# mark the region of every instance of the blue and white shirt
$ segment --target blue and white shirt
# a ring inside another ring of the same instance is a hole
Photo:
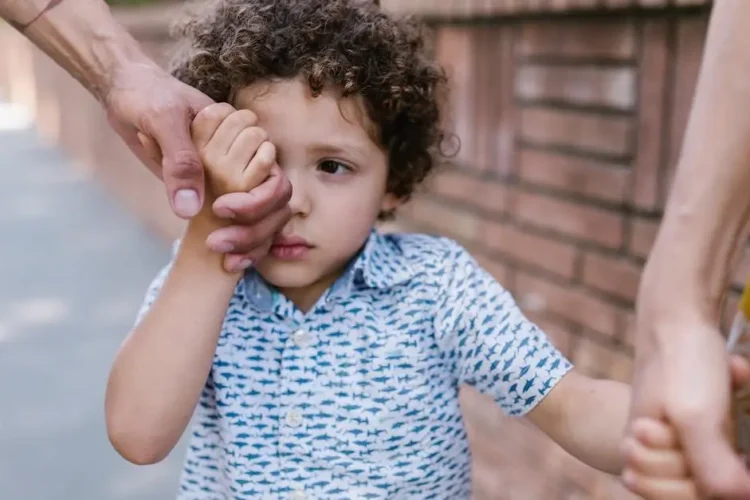
[[[422,235],[384,235],[373,231],[363,249],[343,275],[306,314],[250,270],[239,282],[228,309],[209,376],[197,408],[178,496],[182,500],[259,499],[470,499],[470,451],[458,399],[458,387],[464,383],[493,398],[507,415],[522,415],[531,410],[572,366],[569,362],[519,310],[510,294],[479,266],[466,250],[447,238]],[[170,266],[166,267],[150,286],[139,319],[155,299]]]

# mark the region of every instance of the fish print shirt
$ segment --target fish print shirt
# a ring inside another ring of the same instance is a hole
[[[458,399],[459,385],[466,384],[493,398],[506,415],[521,416],[533,408],[571,367],[570,363],[520,311],[510,294],[457,243],[444,237],[413,234],[382,234],[374,230],[347,270],[306,314],[250,270],[238,283],[226,315],[211,370],[195,413],[178,494],[178,500],[311,499],[470,499],[470,451]],[[152,283],[138,317],[139,321],[156,297],[170,266],[166,266]]]

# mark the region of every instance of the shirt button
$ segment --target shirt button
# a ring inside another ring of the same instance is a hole
[[[287,424],[291,427],[297,427],[301,425],[303,418],[301,414],[298,410],[290,410],[287,414],[285,420]]]
[[[292,339],[295,344],[299,347],[304,347],[308,345],[310,340],[310,335],[304,330],[301,329],[296,331],[292,334]]]
[[[306,496],[304,491],[301,489],[297,489],[292,492],[290,496],[290,500],[306,500]]]

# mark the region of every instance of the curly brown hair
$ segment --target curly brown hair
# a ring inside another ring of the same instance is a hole
[[[388,192],[406,200],[432,169],[445,136],[441,128],[440,102],[446,78],[443,70],[428,57],[420,24],[413,17],[393,18],[382,11],[375,0],[213,0],[175,26],[183,46],[172,63],[172,74],[182,81],[202,91],[217,102],[229,102],[236,91],[258,80],[303,76],[316,96],[327,86],[337,87],[345,96],[361,95],[370,119],[377,128],[377,140],[389,156]]]

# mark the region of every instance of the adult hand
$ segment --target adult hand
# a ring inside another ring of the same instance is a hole
[[[733,448],[733,432],[730,421],[731,403],[729,357],[724,339],[713,325],[692,315],[686,315],[677,320],[659,324],[660,331],[641,330],[637,342],[630,424],[640,417],[665,418],[675,427],[693,473],[702,492],[710,498],[731,499],[750,499],[750,477],[743,461]],[[654,324],[640,323],[643,329],[653,328]],[[632,435],[632,428],[627,431]]]
[[[182,218],[190,218],[200,211],[204,198],[204,177],[203,168],[190,136],[190,124],[200,110],[213,103],[213,100],[194,88],[182,83],[155,64],[139,62],[123,66],[116,71],[102,97],[110,123],[138,158],[165,183],[171,207],[175,214]],[[138,138],[139,133],[158,145],[157,155],[143,147],[143,139]]]
[[[212,205],[212,211],[218,217],[230,221],[227,226],[216,230],[209,235],[206,242],[210,249],[218,253],[225,253],[224,267],[231,272],[240,270],[242,261],[249,259],[255,262],[267,254],[274,236],[284,226],[291,216],[291,211],[288,205],[292,192],[291,184],[279,166],[275,164],[272,168],[269,175],[261,184],[247,192],[238,192],[226,194],[217,198]],[[160,151],[154,140],[138,132],[137,137],[139,151],[157,165],[163,162]],[[209,105],[203,112],[214,114],[219,121],[233,112],[234,108],[225,102]],[[194,147],[190,138],[190,147]]]

